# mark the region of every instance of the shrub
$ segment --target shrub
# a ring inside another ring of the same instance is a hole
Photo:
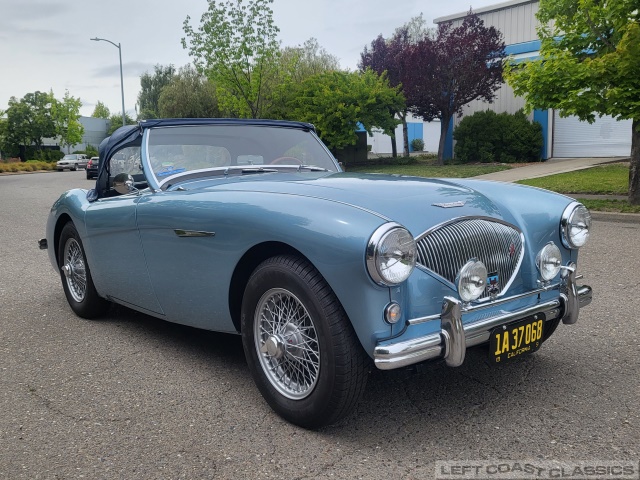
[[[454,131],[454,137],[456,141],[455,152],[456,160],[461,163],[488,162],[510,163],[538,161],[540,157],[540,150],[543,144],[542,127],[538,122],[530,122],[521,109],[514,114],[503,113],[497,114],[489,109],[463,118],[459,125]]]
[[[51,162],[42,161],[38,160],[30,160],[26,162],[22,162],[0,163],[0,173],[4,173],[11,172],[9,173],[24,172],[47,170],[55,170],[55,164]]]
[[[47,148],[43,149],[37,150],[30,146],[26,151],[27,158],[32,159],[51,162],[56,162],[61,159],[64,155],[64,153],[58,149]]]
[[[86,154],[89,158],[92,157],[98,156],[99,153],[97,148],[94,146],[90,144],[87,144],[86,147],[85,152]]]
[[[424,142],[422,139],[418,138],[414,138],[410,143],[410,144],[412,151],[420,152],[424,150]]]

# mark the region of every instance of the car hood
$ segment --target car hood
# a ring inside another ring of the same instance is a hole
[[[266,175],[256,178],[239,177],[208,185],[206,189],[218,190],[256,191],[316,198],[351,205],[377,215],[384,219],[401,223],[416,236],[430,227],[457,217],[470,216],[479,216],[490,217],[513,221],[508,209],[491,200],[480,190],[451,179],[433,179],[393,175],[340,173],[328,175],[292,175],[284,174]]]

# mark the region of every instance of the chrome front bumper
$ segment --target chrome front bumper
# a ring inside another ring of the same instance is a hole
[[[592,301],[592,289],[588,286],[576,286],[575,264],[567,266],[562,283],[551,287],[543,288],[526,294],[474,306],[466,306],[458,299],[451,297],[444,297],[441,314],[410,320],[408,324],[416,324],[441,319],[441,332],[400,342],[386,341],[379,343],[374,350],[374,359],[376,367],[383,370],[395,369],[428,360],[442,358],[448,366],[454,367],[463,364],[467,348],[487,342],[491,332],[495,327],[507,324],[534,315],[542,313],[548,322],[559,318],[566,324],[572,324],[577,321],[579,309]],[[464,314],[540,293],[557,288],[560,292],[558,298],[512,312],[501,312],[497,315],[464,325],[461,318]]]

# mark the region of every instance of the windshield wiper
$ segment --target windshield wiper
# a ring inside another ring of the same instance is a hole
[[[257,166],[253,167],[249,166],[244,167],[229,167],[224,170],[224,175],[226,176],[238,172],[241,174],[268,173],[274,173],[279,171],[277,169],[269,168],[265,168],[261,166]]]
[[[316,166],[314,165],[301,165],[298,167],[298,171],[300,171],[304,169],[306,170],[313,171],[317,171],[328,172],[329,170],[325,168]]]

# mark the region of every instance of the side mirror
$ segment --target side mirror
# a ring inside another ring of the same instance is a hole
[[[134,185],[134,179],[130,174],[126,173],[120,173],[114,177],[113,184],[113,188],[117,193],[122,194],[128,194],[134,192],[138,192]]]

